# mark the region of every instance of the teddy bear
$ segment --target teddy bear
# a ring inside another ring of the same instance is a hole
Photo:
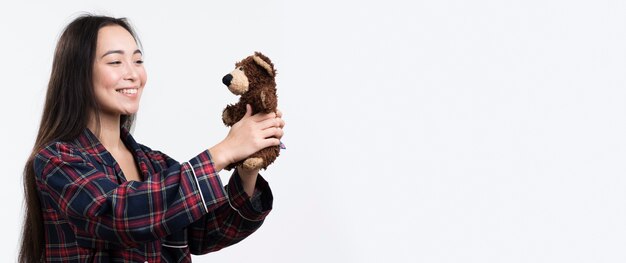
[[[246,104],[250,104],[252,109],[252,115],[260,112],[267,113],[276,112],[277,106],[277,99],[275,78],[276,72],[273,64],[269,58],[259,52],[255,52],[254,54],[236,63],[233,71],[223,77],[222,81],[234,95],[240,95],[239,100],[236,104],[227,105],[222,114],[222,120],[226,126],[231,126],[243,118],[246,112]],[[279,156],[280,146],[272,146],[263,149],[255,153],[244,160],[229,165],[224,169],[229,170],[242,164],[246,169],[265,169]]]

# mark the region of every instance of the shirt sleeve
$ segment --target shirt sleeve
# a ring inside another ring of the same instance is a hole
[[[47,202],[64,216],[76,234],[77,242],[83,246],[94,247],[134,247],[142,243],[160,238],[181,230],[218,207],[228,204],[227,193],[223,187],[218,175],[215,171],[208,151],[203,152],[183,164],[173,163],[166,170],[153,174],[143,182],[130,181],[118,184],[114,176],[100,171],[78,151],[63,143],[56,143],[45,148],[36,155],[34,165],[38,187],[43,201]]]
[[[255,194],[252,196],[258,200],[252,200],[244,190],[241,180],[235,169],[225,190],[228,194],[228,202],[205,215],[199,220],[190,225],[187,229],[188,233],[189,248],[192,254],[200,255],[219,250],[225,247],[239,242],[257,230],[262,224],[265,218],[272,209],[273,197],[270,187],[266,180],[260,175],[258,175],[255,187]],[[252,201],[258,202],[259,209],[255,208]]]

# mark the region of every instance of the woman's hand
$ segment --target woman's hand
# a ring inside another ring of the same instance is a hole
[[[282,113],[278,109],[276,113],[265,114],[261,113],[251,115],[252,110],[250,105],[246,105],[246,112],[243,118],[232,126],[228,134],[225,139],[213,147],[209,149],[217,171],[221,170],[229,164],[235,162],[242,160],[254,153],[264,148],[271,146],[276,146],[280,144],[280,139],[283,135],[283,128],[285,123],[282,119]]]
[[[248,195],[250,197],[254,196],[253,195],[256,183],[256,179],[260,168],[254,169],[247,169],[242,166],[238,166],[236,169],[241,179],[244,190]],[[279,122],[279,127],[281,131],[278,135],[274,136],[279,140],[279,144],[283,134],[282,129],[285,124],[282,118],[282,112],[278,108],[275,117]]]

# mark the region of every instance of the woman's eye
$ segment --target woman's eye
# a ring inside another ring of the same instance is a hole
[[[137,60],[136,63],[138,64],[142,64],[145,62],[142,60]]]
[[[112,62],[107,63],[113,65],[121,64],[121,61],[114,61]]]

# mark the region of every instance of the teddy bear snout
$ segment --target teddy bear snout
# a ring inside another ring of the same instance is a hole
[[[228,74],[223,77],[222,81],[226,86],[230,86],[231,82],[233,78],[234,77],[230,74]]]

